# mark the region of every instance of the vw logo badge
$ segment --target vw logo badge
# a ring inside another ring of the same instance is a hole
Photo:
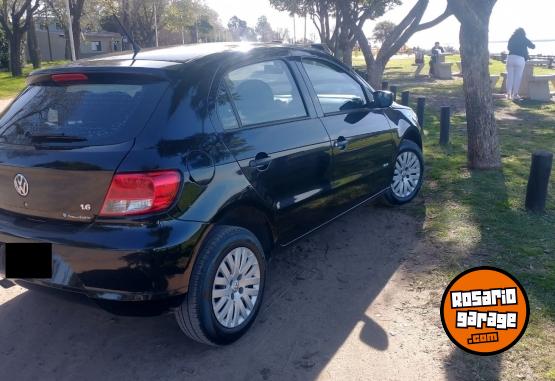
[[[28,195],[29,189],[29,185],[27,179],[21,174],[17,174],[14,179],[14,186],[16,191],[20,196],[25,197]]]

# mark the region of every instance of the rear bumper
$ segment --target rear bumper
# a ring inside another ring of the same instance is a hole
[[[145,302],[176,298],[185,294],[188,287],[187,271],[194,253],[209,225],[198,222],[175,220],[165,220],[150,224],[100,224],[96,223],[84,225],[47,221],[35,221],[28,218],[0,212],[0,243],[21,242],[52,242],[53,268],[53,275],[51,279],[14,280],[24,286],[32,285],[43,286],[83,294],[98,301],[113,302]],[[2,257],[0,267],[4,262]]]

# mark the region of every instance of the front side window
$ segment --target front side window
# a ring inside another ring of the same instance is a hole
[[[363,91],[361,87],[350,75],[338,68],[316,60],[302,59],[303,66],[311,82],[325,114],[362,108],[366,103],[366,99]]]
[[[243,126],[258,124],[308,116],[299,91],[286,64],[282,61],[277,60],[258,63],[242,67],[230,72],[225,79]]]

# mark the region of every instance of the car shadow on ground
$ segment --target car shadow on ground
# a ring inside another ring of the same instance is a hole
[[[258,319],[245,337],[229,347],[211,348],[188,340],[180,331],[171,315],[149,318],[119,317],[89,306],[73,303],[35,291],[28,291],[0,305],[0,358],[2,377],[9,379],[62,379],[67,378],[84,380],[113,379],[166,379],[243,380],[264,379],[311,380],[316,378],[347,340],[360,340],[368,350],[358,355],[367,356],[370,364],[372,351],[388,351],[390,347],[389,335],[367,311],[419,239],[425,213],[409,214],[403,210],[365,205],[295,245],[275,251],[271,264],[265,299]],[[353,339],[352,334],[355,326],[361,326],[360,334]]]

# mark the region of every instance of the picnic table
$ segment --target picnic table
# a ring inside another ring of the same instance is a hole
[[[439,53],[438,56],[438,61],[433,65],[433,69],[432,74],[435,78],[442,79],[452,79],[452,68],[453,62],[445,62],[445,57],[453,54],[449,53]]]
[[[543,101],[548,102],[554,94],[551,93],[550,88],[550,82],[555,88],[555,75],[534,75],[534,65],[532,62],[528,61],[525,66],[521,84],[519,91],[519,95],[531,99],[529,100]],[[504,93],[506,92],[506,79],[507,73],[505,72],[500,74],[503,79],[501,91]]]

